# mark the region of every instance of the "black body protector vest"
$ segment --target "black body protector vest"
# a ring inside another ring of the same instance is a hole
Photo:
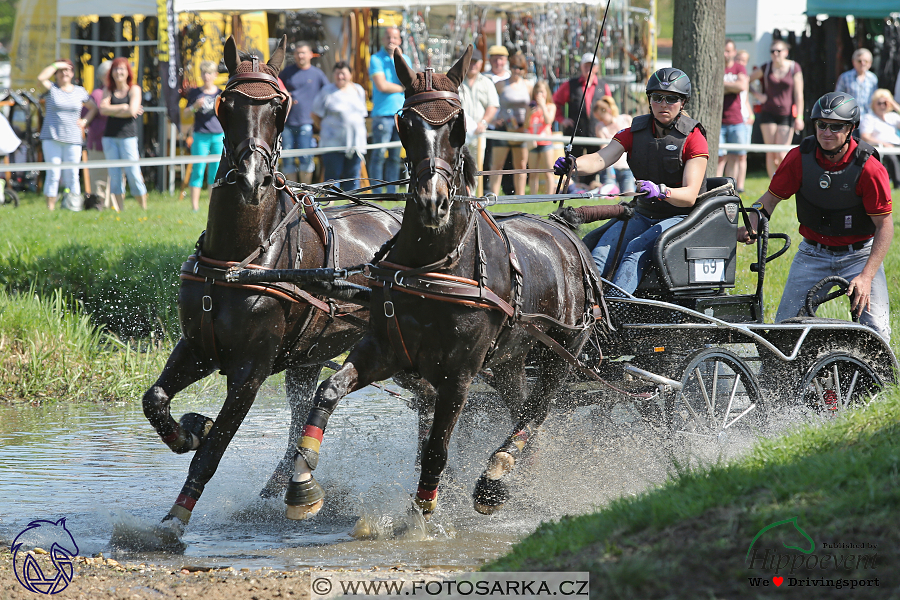
[[[878,157],[876,149],[863,141],[859,142],[848,165],[842,171],[827,171],[820,166],[816,160],[816,139],[814,135],[804,139],[799,146],[802,163],[802,184],[796,195],[796,209],[798,221],[823,236],[874,235],[876,229],[874,223],[865,210],[862,198],[856,192],[857,184],[865,163],[873,154]]]
[[[662,183],[669,187],[683,187],[684,162],[682,156],[683,147],[687,138],[695,128],[700,128],[701,133],[706,137],[705,131],[699,122],[683,114],[679,116],[675,126],[669,130],[667,135],[657,139],[652,132],[652,114],[646,114],[634,118],[631,128],[633,139],[632,147],[628,162],[636,180],[647,180],[657,183]],[[665,201],[651,200],[638,195],[636,210],[644,216],[657,219],[689,214],[694,207],[677,207]],[[700,195],[706,191],[706,180],[705,176],[699,191]]]

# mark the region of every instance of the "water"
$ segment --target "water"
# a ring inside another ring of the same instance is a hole
[[[193,454],[177,455],[168,450],[147,423],[138,404],[99,405],[0,406],[0,542],[9,543],[33,519],[57,520],[64,516],[83,556],[102,553],[123,560],[178,567],[188,565],[220,567],[293,569],[313,566],[365,568],[386,566],[474,568],[507,552],[513,543],[532,532],[542,521],[591,511],[615,496],[636,493],[665,478],[668,458],[645,439],[631,436],[634,424],[627,414],[618,420],[615,436],[605,429],[595,407],[554,412],[534,442],[534,449],[520,460],[513,478],[512,499],[501,512],[487,518],[472,509],[471,491],[490,454],[510,432],[511,422],[500,413],[467,412],[454,435],[448,471],[441,486],[438,512],[427,526],[411,522],[406,510],[418,479],[415,464],[416,415],[401,400],[372,389],[356,392],[343,401],[329,423],[316,476],[327,492],[325,507],[314,520],[299,522],[286,520],[282,498],[262,499],[257,495],[286,449],[289,412],[281,393],[271,389],[260,394],[196,507],[183,541],[188,545],[183,555],[125,552],[109,546],[113,523],[138,522],[152,526],[166,514],[180,490]],[[191,400],[176,398],[172,413],[197,412],[214,417],[222,400],[212,394]],[[377,540],[357,541],[349,535],[361,514],[382,533]]]

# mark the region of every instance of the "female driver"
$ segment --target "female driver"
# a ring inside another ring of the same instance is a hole
[[[646,87],[651,113],[634,118],[631,127],[617,132],[609,144],[597,152],[576,158],[570,155],[559,159],[555,166],[557,174],[563,174],[573,169],[580,174],[596,173],[615,163],[624,153],[636,180],[636,191],[645,194],[638,197],[634,216],[626,221],[618,221],[605,231],[591,252],[601,274],[615,284],[630,294],[637,288],[650,257],[649,251],[661,233],[685,218],[692,210],[697,197],[705,189],[705,173],[709,156],[705,131],[700,123],[688,116],[683,110],[691,95],[691,84],[686,74],[675,68],[664,68],[653,74]],[[624,238],[626,243],[619,266],[606,264],[616,250],[622,227],[626,228]],[[574,209],[581,219],[590,212],[590,206]]]

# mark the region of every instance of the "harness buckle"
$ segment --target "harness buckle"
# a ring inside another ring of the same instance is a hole
[[[393,318],[395,315],[394,305],[392,301],[388,301],[384,303],[384,314],[386,318]]]
[[[226,184],[234,185],[237,181],[237,168],[233,168],[227,172],[224,179]],[[234,175],[232,179],[232,174]]]
[[[395,271],[393,278],[394,279],[394,283],[399,286],[403,286],[403,277],[397,277],[400,275],[401,271],[397,270],[399,271]]]
[[[277,190],[284,190],[287,186],[287,181],[285,175],[279,171],[275,170],[273,173],[273,187]],[[278,183],[280,181],[284,183],[279,187]]]
[[[204,295],[202,298],[202,308],[204,312],[211,312],[212,308],[212,298],[208,295]]]

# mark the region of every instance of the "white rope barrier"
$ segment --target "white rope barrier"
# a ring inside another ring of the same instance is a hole
[[[179,166],[191,164],[219,162],[221,156],[215,155],[202,156],[178,155],[173,157],[154,157],[135,160],[100,160],[84,162],[55,164],[44,162],[33,162],[0,164],[0,173],[15,171],[45,171],[52,168],[69,169],[107,169],[111,167],[124,167]],[[558,136],[544,136],[488,130],[483,134],[486,139],[520,142],[535,141],[548,141],[558,144],[568,144],[569,137]],[[719,146],[722,150],[743,150],[749,153],[770,152],[786,152],[796,146],[790,145],[758,144],[734,144],[726,143]],[[303,156],[314,156],[332,152],[347,152],[351,147],[327,147],[319,148],[284,150],[281,157],[287,159]],[[611,140],[588,137],[575,137],[573,143],[577,145],[590,146],[602,146],[608,144]],[[361,149],[367,151],[401,147],[400,141],[366,145]],[[876,147],[881,155],[900,155],[900,147]]]

